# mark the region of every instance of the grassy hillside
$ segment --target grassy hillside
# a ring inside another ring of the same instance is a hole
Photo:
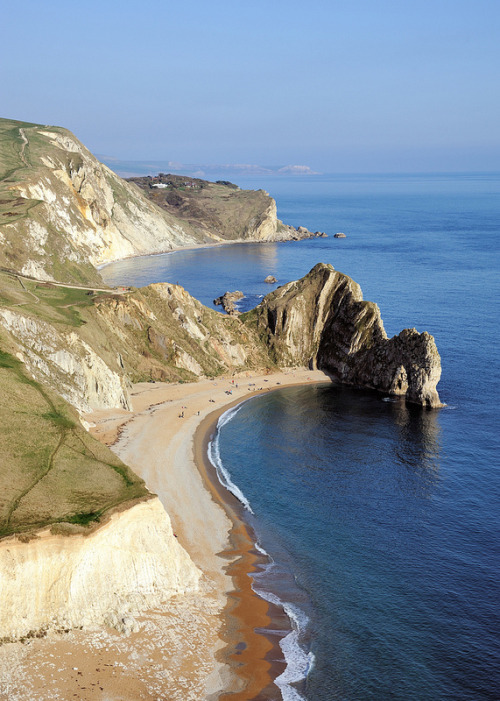
[[[102,283],[99,273],[89,261],[90,250],[84,242],[80,252],[73,250],[64,228],[54,215],[55,209],[49,206],[65,196],[65,185],[50,175],[54,166],[59,169],[70,168],[76,156],[52,144],[39,125],[11,120],[0,119],[0,266],[41,277],[50,277],[64,281]],[[51,131],[63,140],[68,132],[64,128],[50,127]],[[65,220],[68,229],[76,226],[67,213]]]
[[[254,240],[273,240],[297,237],[295,229],[283,225],[277,220],[275,202],[263,191],[243,191],[230,184],[188,179],[170,175],[168,184],[145,179],[126,182],[97,160],[73,134],[64,128],[0,119],[0,267],[42,280],[54,280],[67,283],[102,284],[96,267],[108,262],[132,256],[161,252],[202,243],[245,239]],[[154,184],[166,184],[166,188],[154,188]]]
[[[215,237],[226,240],[253,238],[257,229],[271,214],[275,217],[275,203],[264,190],[242,190],[232,183],[225,181],[210,182],[205,180],[186,176],[159,174],[158,176],[136,177],[128,179],[137,185],[152,202],[198,231],[207,242]],[[278,221],[278,228],[284,231],[285,227]]]
[[[204,307],[180,287],[161,284],[121,294],[82,290],[29,280],[10,273],[0,272],[0,424],[2,428],[2,458],[0,472],[0,538],[15,533],[25,533],[49,525],[67,533],[94,525],[114,506],[149,495],[143,483],[111,452],[91,438],[81,426],[76,412],[59,394],[74,402],[99,402],[99,396],[109,397],[115,376],[124,388],[130,380],[194,381],[200,375],[215,376],[223,372],[272,365],[264,346],[239,320]],[[99,370],[96,358],[105,366],[106,374]],[[66,369],[60,363],[71,359]]]
[[[60,398],[34,380],[26,373],[23,363],[5,349],[11,345],[2,332],[0,336],[0,424],[2,428],[2,457],[0,475],[0,538],[16,533],[25,534],[45,526],[52,526],[63,532],[75,532],[97,524],[110,509],[120,504],[148,496],[144,483],[110,451],[91,437],[81,426],[76,412]]]

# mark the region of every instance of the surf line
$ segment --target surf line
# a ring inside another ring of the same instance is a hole
[[[282,601],[278,596],[257,586],[254,578],[273,565],[273,560],[259,544],[256,534],[244,515],[253,512],[249,501],[234,482],[222,463],[219,451],[219,430],[234,417],[245,403],[254,399],[263,392],[259,392],[243,400],[239,399],[214,411],[200,422],[194,434],[195,462],[213,497],[225,511],[233,524],[229,537],[229,548],[220,555],[229,560],[227,571],[234,583],[234,589],[228,593],[228,602],[224,611],[225,623],[222,637],[226,645],[220,656],[230,667],[235,678],[230,693],[221,695],[221,701],[249,701],[259,694],[264,698],[299,701],[303,698],[291,684],[303,681],[314,664],[313,654],[304,652],[299,643],[300,631],[307,622],[299,609]],[[320,384],[316,382],[298,382],[297,385]]]

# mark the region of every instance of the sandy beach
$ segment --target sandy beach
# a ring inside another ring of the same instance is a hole
[[[111,630],[50,633],[44,638],[0,646],[0,699],[109,699],[127,701],[134,699],[167,699],[185,701],[218,698],[221,690],[231,691],[231,700],[281,697],[272,680],[282,669],[277,642],[253,630],[268,626],[273,615],[274,627],[280,627],[280,611],[271,612],[267,603],[253,594],[249,573],[260,557],[242,520],[240,504],[218,484],[206,457],[206,444],[220,414],[230,406],[257,394],[288,385],[329,381],[323,371],[291,370],[267,375],[246,374],[188,384],[140,383],[132,388],[133,411],[109,410],[86,416],[94,436],[108,445],[144,479],[149,489],[157,494],[171,518],[175,535],[203,573],[199,592],[172,597],[161,610],[151,611],[137,619],[141,630],[126,637]]]

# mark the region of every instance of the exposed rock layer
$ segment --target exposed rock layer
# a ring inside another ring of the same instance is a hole
[[[372,388],[395,395],[405,396],[407,400],[428,407],[442,406],[436,389],[441,373],[440,359],[433,337],[426,332],[420,334],[414,329],[406,329],[396,336],[388,340],[377,304],[363,300],[360,286],[347,276],[334,270],[330,265],[318,264],[308,275],[298,281],[287,284],[268,295],[254,312],[258,329],[267,336],[267,342],[278,364],[298,363],[325,370],[340,382],[361,387]]]
[[[42,280],[95,283],[101,279],[95,267],[119,259],[205,243],[240,241],[273,241],[300,238],[311,235],[307,230],[300,232],[278,220],[275,201],[264,191],[243,191],[233,185],[196,180],[204,187],[178,187],[174,193],[138,187],[135,183],[123,180],[101,163],[66,129],[0,119],[0,266]],[[159,197],[176,196],[181,204],[171,206]],[[180,176],[168,176],[184,183],[192,181]],[[196,197],[199,188],[201,199]]]
[[[71,328],[42,321],[23,311],[22,307],[0,310],[0,322],[9,330],[23,355],[27,366],[37,379],[49,382],[69,401],[81,411],[109,406],[128,406],[128,380],[193,380],[200,376],[279,366],[312,366],[327,370],[338,381],[406,397],[409,401],[431,407],[440,405],[436,387],[441,372],[440,359],[432,335],[407,329],[392,339],[387,338],[377,305],[363,300],[359,285],[329,265],[319,264],[305,278],[280,287],[265,298],[255,310],[238,316],[224,316],[203,306],[180,286],[158,283],[122,296],[98,295],[93,305],[80,310],[85,325]]]
[[[2,605],[0,609],[0,636],[16,638],[41,629],[62,629],[82,626],[89,629],[106,623],[127,632],[135,627],[131,617],[145,609],[156,607],[173,595],[197,589],[200,573],[173,535],[170,520],[156,497],[112,516],[106,524],[89,535],[68,537],[52,534],[49,530],[27,543],[19,542],[14,537],[0,542],[0,587],[2,594]]]

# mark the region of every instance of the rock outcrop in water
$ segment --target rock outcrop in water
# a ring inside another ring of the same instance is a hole
[[[214,300],[214,305],[221,305],[225,312],[229,315],[238,315],[239,313],[235,306],[235,302],[236,302],[244,297],[244,295],[241,291],[227,292],[222,295]]]
[[[347,276],[334,270],[330,265],[318,264],[309,274],[300,280],[283,286],[267,296],[254,312],[259,331],[267,336],[267,342],[276,361],[280,364],[300,364],[325,370],[336,380],[346,384],[373,389],[404,397],[409,401],[431,408],[442,406],[436,389],[441,373],[440,357],[433,337],[426,332],[420,334],[414,329],[406,329],[391,339],[387,337],[377,304],[363,300],[360,286]]]

